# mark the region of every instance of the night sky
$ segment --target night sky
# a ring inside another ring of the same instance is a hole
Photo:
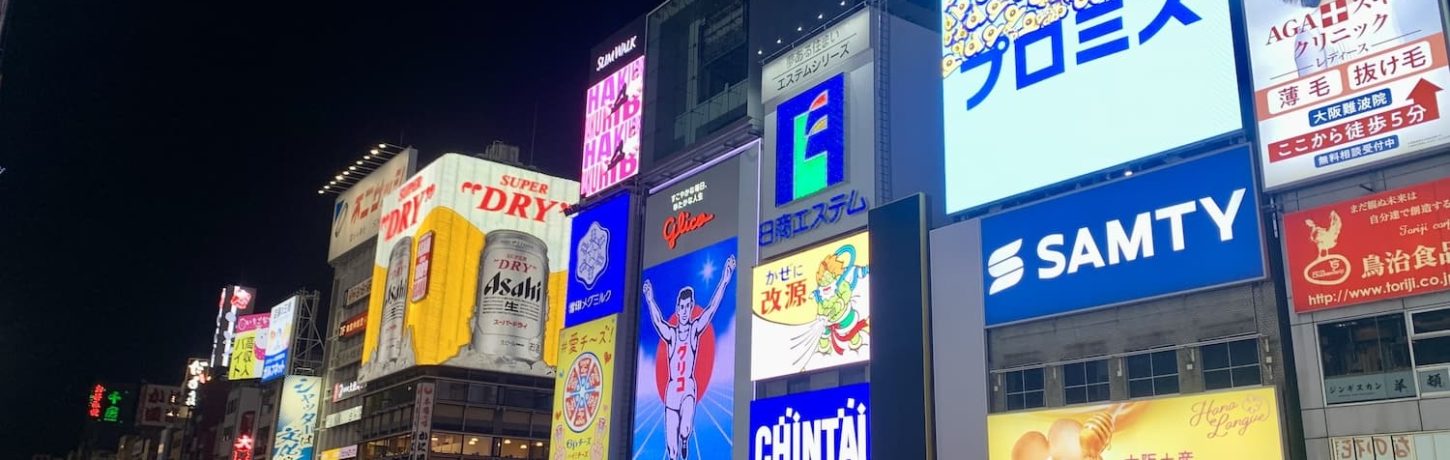
[[[406,2],[384,5],[349,2],[219,3],[171,0],[132,2],[65,0],[10,0],[0,94],[0,282],[0,459],[28,458],[31,453],[61,454],[75,446],[83,419],[87,385],[97,381],[179,384],[186,358],[209,353],[219,288],[231,282],[259,288],[259,305],[271,306],[304,286],[327,293],[331,272],[325,260],[332,198],[316,195],[316,189],[378,142],[414,145],[427,161],[446,151],[481,152],[495,139],[522,146],[527,160],[536,106],[537,132],[533,163],[551,173],[577,179],[583,98],[590,48],[659,1],[558,2],[489,0]]]

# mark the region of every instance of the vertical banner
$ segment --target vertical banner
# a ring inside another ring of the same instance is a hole
[[[760,380],[861,362],[870,361],[870,252],[867,232],[823,244],[773,262],[759,265],[753,270],[752,299],[751,380]]]
[[[551,444],[553,459],[576,460],[604,460],[609,450],[609,441],[612,425],[610,418],[614,398],[616,334],[618,315],[613,315],[565,329],[562,334],[559,354],[561,366],[555,385],[553,406],[554,410]]]
[[[312,460],[314,456],[314,440],[321,397],[321,379],[317,377],[301,376],[286,376],[282,388],[281,402],[278,411],[272,454],[270,458],[274,460]]]
[[[253,304],[256,293],[255,289],[239,286],[227,286],[222,290],[219,302],[211,361],[210,367],[229,367],[232,354],[236,323],[239,317],[253,312]]]
[[[1450,75],[1440,1],[1385,0],[1263,1],[1244,2],[1265,187],[1272,189],[1434,148],[1450,141],[1450,125],[1441,119],[1442,89],[1450,87]]]
[[[645,71],[645,23],[641,18],[593,49],[589,88],[586,94],[584,145],[580,192],[583,197],[593,196],[634,176],[638,173],[641,141]]]
[[[1303,313],[1450,289],[1450,178],[1430,182],[1287,214],[1284,221],[1287,268],[1295,312]]]
[[[869,384],[856,384],[834,388],[751,401],[750,406],[750,429],[752,434],[749,458],[759,460],[773,459],[792,460],[802,459],[821,460],[870,460]]]
[[[263,343],[265,354],[263,369],[261,377],[263,382],[268,382],[281,377],[288,372],[290,364],[289,355],[298,301],[298,297],[294,296],[272,308]]]
[[[638,459],[728,458],[732,449],[734,390],[736,282],[735,278],[738,238],[731,237],[647,269],[643,272],[642,301],[640,317],[632,453]]]
[[[430,449],[431,431],[431,419],[434,406],[435,386],[434,382],[421,382],[417,384],[416,393],[413,426],[411,433],[410,451],[409,460],[426,460]]]
[[[266,337],[269,329],[271,315],[263,313],[242,316],[237,319],[233,349],[230,360],[230,366],[227,370],[227,378],[232,381],[261,378],[263,369]]]
[[[628,269],[630,226],[634,213],[633,196],[625,191],[575,215],[572,225],[572,274],[568,287],[564,326],[570,327],[622,312],[625,300],[625,275]]]
[[[333,260],[350,250],[362,244],[377,234],[383,197],[395,190],[411,175],[416,150],[409,148],[398,153],[375,170],[339,194],[334,204],[331,235],[329,242],[328,261]]]

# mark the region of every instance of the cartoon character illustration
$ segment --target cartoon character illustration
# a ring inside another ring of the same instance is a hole
[[[673,314],[674,325],[666,319],[655,301],[652,283],[647,278],[643,284],[643,294],[648,306],[654,328],[666,345],[669,382],[666,383],[666,455],[669,460],[682,460],[688,458],[688,441],[693,432],[696,407],[699,399],[695,365],[701,337],[706,332],[726,293],[727,287],[736,268],[736,259],[731,255],[725,262],[723,274],[708,305],[697,318],[693,313],[697,306],[693,287],[683,286],[676,295],[676,308]]]
[[[844,245],[833,254],[823,259],[818,267],[816,275],[817,288],[813,291],[813,298],[817,306],[817,327],[822,328],[816,352],[825,355],[834,354],[839,355],[848,350],[859,350],[869,337],[869,319],[857,309],[858,302],[863,301],[855,295],[858,283],[867,277],[868,267],[856,265],[857,253],[854,245]]]

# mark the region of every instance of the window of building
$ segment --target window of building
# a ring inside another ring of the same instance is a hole
[[[439,433],[433,433],[431,437],[431,444],[430,449],[432,452],[446,454],[462,454],[463,436],[459,434]]]
[[[1402,398],[1416,396],[1413,367],[1404,313],[1391,314],[1322,324],[1318,326],[1320,351],[1327,403],[1334,404]]]
[[[1414,361],[1417,366],[1424,366],[1450,363],[1450,309],[1437,310],[1411,313],[1411,320],[1413,336],[1412,341]]]
[[[516,410],[504,410],[501,422],[501,433],[512,436],[529,436],[531,425],[531,421],[530,413]]]
[[[1044,390],[1044,377],[1042,368],[1035,368],[1003,373],[1006,381],[1006,390],[1007,410],[1016,410],[1045,407]]]
[[[1210,390],[1257,385],[1262,383],[1261,369],[1259,363],[1258,339],[1246,339],[1237,341],[1207,345],[1200,347],[1205,384],[1205,389]]]
[[[530,390],[518,388],[504,387],[499,390],[502,398],[501,405],[519,408],[529,408],[533,407],[533,395]]]
[[[485,456],[489,456],[493,454],[494,438],[486,436],[467,436],[467,440],[462,447],[462,455]]]
[[[1129,356],[1124,359],[1128,370],[1129,396],[1135,398],[1178,393],[1180,391],[1176,349]]]
[[[492,433],[495,426],[494,420],[497,410],[493,408],[474,407],[470,406],[465,409],[465,420],[464,429],[469,432],[476,433]]]
[[[787,387],[788,393],[793,394],[809,391],[811,386],[809,376],[797,376],[787,379]]]
[[[496,404],[497,400],[497,387],[492,385],[478,384],[473,384],[469,386],[467,399],[469,403],[478,404]]]
[[[444,401],[455,401],[462,402],[467,400],[468,384],[460,382],[440,382],[438,399]]]
[[[1065,400],[1066,404],[1077,404],[1110,400],[1108,360],[1099,360],[1067,364],[1062,366]]]
[[[840,371],[840,384],[844,386],[854,384],[863,383],[867,382],[867,366],[859,366],[857,367],[845,368]]]
[[[439,403],[435,405],[433,412],[433,424],[434,428],[446,430],[463,430],[464,407],[459,405]]]
[[[513,438],[503,438],[497,445],[498,458],[517,459],[542,459],[547,452],[543,443],[539,441],[531,441],[523,439]]]

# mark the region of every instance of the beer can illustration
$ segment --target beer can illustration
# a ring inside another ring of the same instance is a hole
[[[400,239],[391,250],[386,274],[384,299],[378,346],[379,354],[379,365],[395,362],[402,358],[405,346],[404,339],[405,319],[409,278],[409,266],[411,262],[412,238],[404,236]]]
[[[548,319],[547,284],[549,272],[547,246],[544,241],[530,234],[512,230],[496,230],[485,234],[485,245],[480,256],[478,285],[472,341],[476,351],[502,362],[510,361],[531,364],[543,361],[544,331]]]

